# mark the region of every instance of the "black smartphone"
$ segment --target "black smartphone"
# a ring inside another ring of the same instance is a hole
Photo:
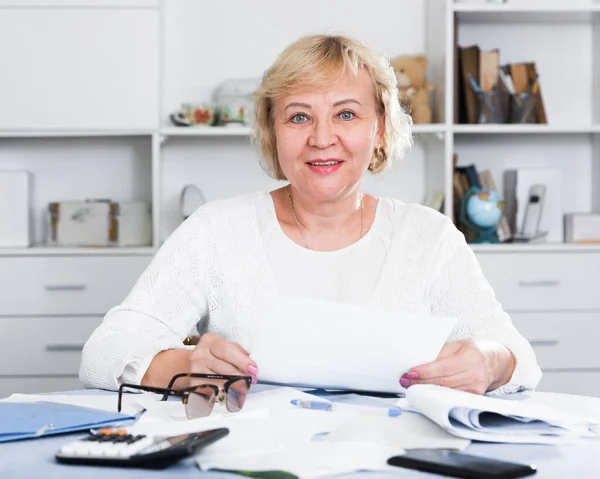
[[[535,466],[508,462],[446,450],[434,449],[409,450],[403,455],[392,457],[387,461],[389,465],[454,477],[469,479],[516,479],[534,474],[538,471]]]

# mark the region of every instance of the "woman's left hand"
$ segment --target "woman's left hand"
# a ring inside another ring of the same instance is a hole
[[[435,361],[413,368],[401,377],[400,384],[405,388],[415,384],[434,384],[482,395],[507,383],[512,376],[515,366],[515,360],[511,352],[501,344],[489,341],[475,341],[471,339],[466,339],[446,343]]]

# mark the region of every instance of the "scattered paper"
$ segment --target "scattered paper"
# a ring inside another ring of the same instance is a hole
[[[35,402],[39,401],[52,402],[99,409],[111,412],[117,412],[117,394],[79,395],[55,395],[51,394],[41,395],[16,393],[2,400],[8,402]],[[137,394],[127,394],[122,404],[122,413],[130,415],[134,415],[144,410],[144,406],[142,402],[143,395]]]
[[[271,319],[258,334],[251,353],[259,368],[259,379],[271,382],[296,386],[396,393],[405,392],[398,382],[401,376],[413,367],[435,360],[455,325],[456,318],[436,318],[417,316],[305,298],[282,296],[276,302]]]
[[[260,454],[245,454],[241,451],[234,455],[219,456],[200,453],[197,457],[198,466],[204,471],[212,469],[234,471],[285,471],[295,475],[302,479],[306,479],[360,471],[391,471],[398,472],[397,468],[387,465],[387,459],[405,452],[396,448],[383,444],[352,442],[328,442],[318,441],[305,443],[275,451],[267,452]]]
[[[360,414],[348,419],[330,432],[321,440],[329,442],[348,442],[352,441],[384,444],[399,449],[449,449],[461,451],[470,445],[470,440],[457,437],[449,433],[423,415],[416,413],[404,412],[401,416],[393,418],[380,417]]]

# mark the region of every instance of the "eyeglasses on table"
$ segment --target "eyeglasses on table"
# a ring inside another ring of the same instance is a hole
[[[252,376],[221,375],[192,373],[181,373],[172,377],[166,388],[125,383],[120,385],[118,393],[118,402],[117,409],[120,413],[122,407],[123,393],[129,390],[143,391],[162,395],[161,401],[166,401],[169,396],[180,397],[185,409],[187,419],[194,419],[209,416],[216,402],[225,406],[229,412],[237,412],[242,409],[251,386]],[[190,384],[187,388],[173,389],[174,382],[181,378],[189,378]]]

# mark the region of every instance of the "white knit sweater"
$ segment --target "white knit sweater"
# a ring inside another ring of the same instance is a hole
[[[117,389],[122,381],[139,383],[152,359],[158,352],[168,349],[183,348],[182,340],[198,326],[201,331],[211,331],[240,344],[250,352],[262,319],[267,318],[278,293],[285,292],[281,265],[273,251],[277,241],[285,241],[290,255],[307,254],[306,250],[290,241],[279,228],[269,193],[257,193],[209,203],[201,207],[169,237],[123,302],[111,309],[84,346],[79,378],[86,387]],[[324,260],[348,253],[346,261],[341,263],[345,272],[349,265],[370,256],[374,260],[372,269],[364,275],[353,274],[354,288],[371,292],[358,301],[364,305],[400,312],[460,318],[449,340],[472,337],[497,341],[513,351],[517,365],[510,382],[494,392],[504,392],[535,388],[542,376],[531,346],[514,328],[510,319],[496,300],[492,289],[484,277],[474,254],[462,235],[447,217],[423,206],[406,204],[394,199],[380,198],[373,226],[363,239],[341,252],[308,252],[321,259],[311,263],[306,256],[299,258],[303,266],[315,268],[332,266]],[[294,288],[307,287],[297,293],[311,296],[310,281],[303,282],[294,275]],[[357,296],[352,294],[339,295],[339,286],[330,291],[329,298],[340,301]]]

